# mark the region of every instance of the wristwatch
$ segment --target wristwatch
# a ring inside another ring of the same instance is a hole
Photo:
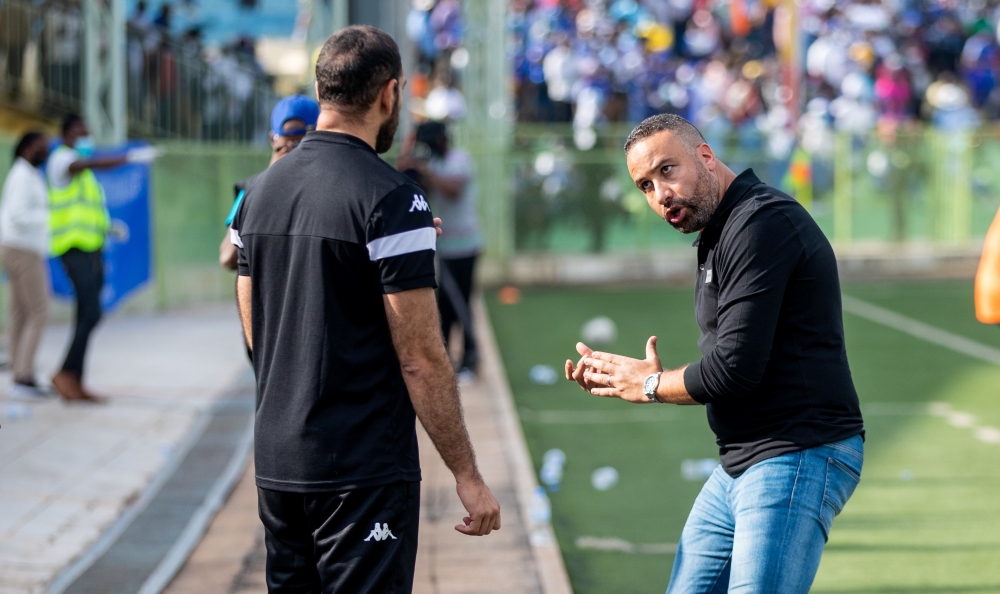
[[[663,371],[651,374],[645,379],[643,386],[643,392],[651,402],[659,402],[656,396],[660,376]]]

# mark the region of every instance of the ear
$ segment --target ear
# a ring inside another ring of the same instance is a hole
[[[393,110],[395,95],[395,91],[399,83],[398,79],[392,79],[384,86],[380,95],[379,100],[380,108],[385,115],[391,114]]]
[[[707,143],[703,143],[697,147],[695,152],[698,157],[711,172],[715,172],[717,160],[713,150],[711,148]]]
[[[315,96],[318,103],[319,101],[319,85],[317,80],[315,83],[314,81],[314,88]]]

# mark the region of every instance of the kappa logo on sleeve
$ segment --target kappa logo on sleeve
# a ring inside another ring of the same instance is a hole
[[[413,197],[413,201],[409,210],[409,212],[420,211],[429,211],[430,209],[429,205],[423,196],[414,193]]]
[[[387,522],[380,525],[377,521],[374,527],[368,537],[363,540],[367,542],[374,538],[377,541],[381,541],[390,539],[397,539],[389,529]]]

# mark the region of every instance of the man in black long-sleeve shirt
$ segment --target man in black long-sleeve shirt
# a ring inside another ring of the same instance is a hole
[[[721,465],[702,489],[682,533],[668,593],[753,592],[776,594],[808,592],[816,572],[833,518],[841,511],[860,479],[863,456],[863,422],[846,355],[836,260],[831,246],[809,214],[794,199],[762,183],[750,169],[738,175],[721,163],[693,125],[676,115],[650,117],[634,129],[624,147],[630,174],[654,211],[683,233],[699,232],[695,305],[703,359],[680,369],[664,371],[656,354],[656,337],[650,337],[644,361],[591,350],[581,343],[576,346],[583,358],[577,365],[566,361],[566,375],[592,394],[640,403],[704,404],[720,449]]]

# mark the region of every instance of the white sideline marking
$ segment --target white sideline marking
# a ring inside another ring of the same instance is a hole
[[[897,330],[923,340],[988,363],[1000,365],[1000,350],[930,325],[914,319],[845,294],[842,296],[843,310],[856,316]],[[1000,444],[1000,429],[988,426],[978,426],[976,417],[970,413],[952,409],[948,403],[937,402],[929,404],[927,411],[932,415],[944,418],[948,424],[954,427],[972,429],[974,438],[988,444]]]
[[[934,414],[931,409],[936,403],[929,404],[923,403],[870,402],[862,404],[863,417],[904,416],[922,416],[930,414]]]
[[[577,537],[575,543],[578,548],[632,554],[658,554],[663,555],[676,553],[678,545],[674,543],[662,543],[634,544],[619,538],[604,538],[587,536]]]
[[[643,407],[632,410],[609,410],[605,411],[595,410],[545,410],[537,411],[523,407],[519,409],[520,416],[523,422],[542,424],[566,424],[571,425],[628,423],[639,422],[657,422],[674,420],[678,417],[674,411],[666,409],[651,410],[651,407]]]
[[[989,363],[1000,365],[1000,350],[952,333],[895,312],[847,295],[842,295],[843,310],[854,315],[897,330],[923,340]]]

